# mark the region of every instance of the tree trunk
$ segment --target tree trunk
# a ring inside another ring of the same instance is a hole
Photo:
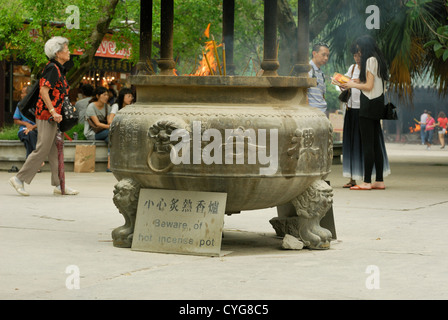
[[[84,52],[79,59],[79,66],[75,68],[69,73],[67,78],[70,86],[74,88],[79,84],[83,77],[87,72],[92,64],[96,52],[109,28],[109,26],[113,18],[115,13],[115,9],[119,1],[120,0],[109,0],[109,2],[103,9],[104,14],[102,18],[99,19],[91,35],[89,40],[86,44],[86,48]]]

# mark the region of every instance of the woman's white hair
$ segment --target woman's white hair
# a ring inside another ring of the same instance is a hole
[[[68,39],[63,37],[57,36],[55,36],[48,40],[45,44],[45,48],[44,48],[46,56],[51,60],[52,59],[56,58],[56,53],[61,51],[64,49],[65,45],[68,45],[69,41]]]

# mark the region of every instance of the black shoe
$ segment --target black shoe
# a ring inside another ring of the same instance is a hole
[[[19,169],[15,166],[13,165],[10,170],[8,170],[9,173],[18,172],[19,172]]]

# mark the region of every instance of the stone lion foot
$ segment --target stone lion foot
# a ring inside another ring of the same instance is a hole
[[[320,226],[320,222],[332,205],[332,189],[323,179],[315,182],[303,193],[291,201],[294,210],[294,214],[280,215],[281,211],[279,211],[279,216],[270,220],[270,222],[279,236],[283,236],[289,234],[301,239],[305,246],[312,249],[329,249],[332,237],[332,233],[328,230]]]
[[[123,226],[117,228],[112,231],[112,234],[113,244],[115,247],[124,248],[130,248],[132,245],[132,243],[134,228],[130,226],[123,225]]]
[[[132,179],[124,179],[115,184],[113,201],[116,206],[125,219],[125,225],[115,228],[112,232],[113,245],[117,247],[126,248],[131,248],[133,236],[135,226],[135,222],[137,211],[139,194],[140,190],[140,185]]]
[[[298,219],[303,220],[299,222],[299,238],[304,242],[304,246],[313,249],[330,249],[330,242],[332,238],[332,235],[330,231],[321,227],[319,224],[319,220],[311,219]]]

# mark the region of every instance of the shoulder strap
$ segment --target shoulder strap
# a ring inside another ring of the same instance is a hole
[[[62,77],[59,67],[54,63],[50,62],[47,64],[50,65],[50,64],[56,67],[57,70],[60,77]]]
[[[315,70],[313,66],[311,66],[312,72],[312,78],[314,78],[318,79],[316,75]],[[322,71],[322,76],[323,82],[325,85],[325,76]]]
[[[55,67],[58,72],[59,77],[62,78],[62,75],[60,70],[58,66],[54,63],[53,63],[50,61],[47,65],[47,66],[51,64],[52,65]],[[65,93],[63,94],[68,95],[67,89],[68,88],[64,87]]]
[[[318,78],[316,76],[314,67],[311,65],[312,73],[312,78]]]
[[[352,79],[354,72],[355,67],[356,69],[356,64],[354,64],[352,70],[350,79],[351,77]]]

